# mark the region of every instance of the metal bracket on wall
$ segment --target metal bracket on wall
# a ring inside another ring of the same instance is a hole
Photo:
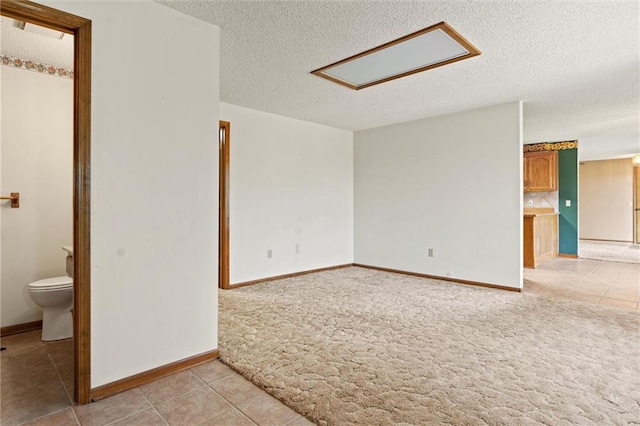
[[[11,200],[11,208],[19,208],[19,199],[20,197],[18,192],[14,192],[16,193],[11,193],[9,197],[0,197],[0,200]]]

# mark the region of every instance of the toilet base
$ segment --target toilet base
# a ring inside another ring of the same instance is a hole
[[[66,339],[73,337],[73,319],[72,312],[68,309],[54,309],[51,308],[43,310],[43,318],[42,335],[41,339],[44,341],[52,341]]]

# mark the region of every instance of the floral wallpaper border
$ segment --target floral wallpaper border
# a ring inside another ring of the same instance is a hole
[[[50,75],[66,78],[73,79],[73,70],[34,61],[10,56],[4,54],[0,54],[0,63],[3,65],[11,66]]]
[[[578,141],[565,141],[563,142],[552,142],[524,145],[524,149],[523,152],[553,151],[571,149],[578,149]]]

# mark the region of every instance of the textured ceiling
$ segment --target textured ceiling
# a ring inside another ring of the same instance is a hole
[[[640,70],[639,2],[500,2],[346,1],[194,1],[164,0],[159,2],[184,13],[221,27],[221,101],[345,129],[356,130],[523,99],[525,115],[524,131],[526,143],[579,139],[581,160],[617,157],[640,152],[639,132]],[[431,25],[445,20],[483,52],[481,56],[359,91],[354,91],[309,74],[310,71]]]
[[[65,34],[62,39],[57,39],[25,31],[13,26],[14,20],[2,16],[0,19],[1,34],[0,43],[0,53],[31,60],[69,69],[73,69],[73,36],[69,34]]]
[[[221,27],[221,101],[345,129],[358,130],[517,100],[524,100],[525,143],[579,139],[581,160],[612,158],[640,152],[640,2],[490,2],[362,1],[194,1],[164,0],[157,2]],[[483,52],[481,56],[359,91],[354,91],[312,75],[310,71],[436,23],[445,20]],[[2,53],[67,67],[72,63],[72,39],[67,35],[60,41],[26,33],[6,25],[3,17],[1,47]]]

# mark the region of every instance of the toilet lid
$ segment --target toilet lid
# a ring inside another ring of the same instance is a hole
[[[62,277],[57,277],[40,280],[29,284],[29,288],[36,289],[52,289],[68,287],[72,287],[73,281],[71,277],[65,276],[60,276]]]

